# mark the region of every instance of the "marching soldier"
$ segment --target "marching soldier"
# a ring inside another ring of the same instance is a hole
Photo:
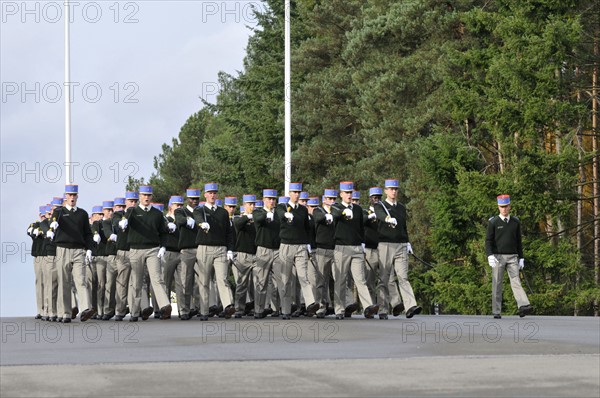
[[[206,183],[205,188],[205,193],[206,202],[204,206],[196,208],[193,213],[194,219],[200,228],[196,236],[197,252],[197,261],[200,267],[199,282],[201,301],[201,320],[208,321],[209,307],[210,279],[215,275],[219,294],[224,310],[224,318],[229,319],[235,311],[231,289],[228,279],[229,269],[228,263],[233,260],[233,248],[234,244],[233,230],[226,210],[216,205],[216,200],[218,189],[218,183]]]
[[[182,270],[183,266],[179,249],[180,231],[175,222],[175,211],[183,207],[183,196],[174,195],[170,197],[168,204],[168,212],[166,216],[167,226],[169,232],[166,238],[166,251],[162,259],[164,278],[167,294],[170,302],[171,292],[174,290],[177,298],[178,308],[180,311],[180,304],[184,299],[182,279]]]
[[[275,211],[275,201],[277,197],[277,191],[273,189],[263,189],[263,206],[255,208],[252,214],[256,231],[256,245],[257,245],[255,270],[254,276],[255,296],[255,315],[261,315],[265,309],[267,297],[272,301],[273,311],[272,316],[278,316],[280,303],[278,290],[281,285],[281,281],[277,279],[281,276],[279,255],[280,239],[279,235],[280,227],[279,217]],[[271,297],[268,297],[267,292],[269,284],[272,286]]]
[[[124,218],[118,223],[121,229],[128,229],[127,239],[130,246],[129,257],[131,265],[131,286],[133,290],[133,303],[131,303],[131,322],[136,322],[141,314],[142,294],[142,287],[145,269],[147,268],[151,285],[160,309],[161,319],[170,319],[172,308],[168,298],[162,274],[160,260],[166,252],[165,241],[167,230],[163,214],[158,210],[150,205],[153,191],[151,186],[139,186],[139,193],[140,202],[138,206],[129,208]]]
[[[130,287],[131,263],[129,257],[130,246],[127,238],[128,234],[128,230],[119,227],[119,223],[125,219],[125,210],[137,206],[139,199],[139,192],[127,191],[125,197],[125,203],[122,205],[120,201],[116,201],[112,221],[113,234],[110,235],[109,239],[117,243],[117,253],[116,257],[117,269],[116,294],[116,310],[115,321],[122,321],[128,311],[128,305],[132,305],[133,299],[132,300],[133,291]]]
[[[98,318],[102,319],[104,315],[104,303],[106,284],[106,270],[107,264],[105,251],[107,238],[103,235],[102,222],[104,216],[102,206],[93,206],[92,211],[92,222],[91,227],[94,244],[92,248],[92,261],[89,265],[92,272],[90,274],[91,278],[87,278],[91,288],[92,303],[94,303],[97,312],[92,319]]]
[[[329,286],[332,275],[332,266],[334,258],[335,238],[335,227],[331,213],[331,208],[338,194],[335,189],[325,189],[323,197],[323,207],[318,207],[313,211],[313,215],[315,226],[315,240],[316,244],[315,257],[317,269],[316,273],[317,277],[315,286],[317,297],[321,306],[317,314],[317,318],[324,318],[330,305],[330,293]]]
[[[37,313],[34,319],[42,319],[44,312],[44,295],[43,272],[43,255],[42,251],[43,247],[43,240],[42,231],[39,224],[46,218],[45,206],[39,206],[39,220],[29,225],[27,233],[32,239],[32,247],[31,254],[34,258],[34,264],[35,286],[36,295]]]
[[[62,199],[55,199],[51,201],[51,206],[46,206],[46,219],[41,222],[40,226],[43,232],[44,240],[44,261],[43,266],[44,288],[44,295],[46,314],[46,320],[57,321],[58,317],[58,305],[57,301],[58,295],[58,280],[56,264],[56,244],[50,239],[46,237],[49,227],[53,211],[57,208],[62,205]]]
[[[418,306],[411,286],[408,280],[408,254],[412,253],[412,249],[407,232],[407,212],[405,206],[397,201],[399,183],[398,179],[386,179],[385,188],[386,199],[375,206],[376,216],[379,222],[379,252],[381,267],[380,278],[381,282],[380,287],[384,292],[382,306],[387,309],[389,305],[390,296],[389,289],[389,282],[395,268],[397,274],[400,293],[406,309],[406,317],[411,318],[421,312],[422,308]]]
[[[342,181],[340,185],[340,194],[341,202],[332,205],[332,214],[335,224],[335,241],[333,275],[335,285],[334,292],[334,299],[336,319],[344,319],[346,310],[345,305],[346,298],[347,280],[350,273],[356,285],[360,299],[363,305],[365,318],[373,318],[378,310],[378,306],[373,304],[366,284],[364,251],[363,247],[364,241],[364,225],[362,208],[358,205],[354,205],[350,202],[354,186],[352,181]]]
[[[282,309],[283,319],[291,319],[291,303],[294,290],[293,278],[295,269],[305,302],[308,316],[313,316],[321,305],[315,301],[314,287],[310,284],[308,274],[308,251],[310,227],[307,208],[298,203],[299,195],[302,190],[302,183],[289,183],[289,202],[277,204],[276,211],[280,220],[280,237],[281,241],[279,252],[281,262],[282,298]]]
[[[125,198],[115,198],[115,201],[103,201],[102,209],[103,213],[103,218],[101,224],[103,235],[106,241],[105,244],[106,274],[103,315],[102,320],[109,320],[115,316],[116,302],[116,283],[118,270],[116,258],[117,252],[116,241],[109,239],[113,235],[112,224],[112,220],[115,204],[117,200],[124,205],[125,203]]]
[[[194,219],[193,211],[198,207],[201,189],[195,188],[189,188],[186,190],[187,204],[185,207],[175,209],[175,222],[179,232],[179,240],[180,258],[182,265],[181,274],[181,278],[183,286],[183,297],[178,299],[178,303],[181,320],[188,320],[193,316],[197,314],[196,309],[192,309],[196,270],[200,271],[197,265],[197,250],[196,237],[198,233],[198,227]]]
[[[519,270],[524,269],[524,261],[520,220],[510,214],[510,195],[499,195],[497,199],[499,214],[489,219],[486,237],[486,252],[489,264],[492,268],[492,311],[495,319],[501,319],[502,299],[502,286],[505,268],[508,272],[512,291],[517,304],[519,316],[523,317],[531,313],[533,309],[519,279]]]
[[[256,230],[253,219],[253,213],[257,196],[248,194],[243,196],[243,209],[239,217],[234,218],[233,222],[236,234],[235,251],[237,254],[237,259],[233,263],[238,275],[236,282],[235,299],[235,304],[236,310],[235,317],[240,318],[246,311],[250,287],[253,282],[253,272],[255,265],[255,257],[257,249],[256,244]],[[255,318],[264,318],[264,311],[258,307],[256,300],[250,300],[249,302],[254,301],[254,310]],[[261,310],[260,314],[255,310]]]
[[[79,315],[82,322],[89,320],[96,313],[96,309],[92,306],[89,288],[86,277],[85,261],[91,262],[92,256],[92,249],[93,242],[88,213],[84,210],[77,207],[78,191],[78,185],[73,184],[65,186],[66,204],[53,212],[50,228],[47,234],[48,238],[53,239],[57,247],[56,251],[58,283],[58,307],[62,312],[59,316],[63,317],[62,321],[66,323],[71,322],[71,286],[74,282],[81,307],[86,309]]]

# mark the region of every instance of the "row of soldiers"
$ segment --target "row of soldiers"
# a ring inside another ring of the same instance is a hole
[[[369,206],[362,209],[352,182],[342,181],[338,190],[326,189],[321,199],[304,194],[301,183],[290,183],[287,197],[279,197],[275,189],[264,189],[261,202],[253,195],[244,195],[237,215],[237,197],[226,197],[222,207],[217,205],[218,183],[209,183],[204,186],[204,202],[200,203],[201,189],[187,188],[187,204],[182,196],[171,196],[166,215],[160,205],[152,202],[152,186],[140,186],[138,192],[127,192],[126,196],[93,208],[91,219],[85,210],[77,207],[78,185],[66,185],[65,198],[55,198],[50,205],[40,208],[40,221],[29,226],[28,233],[34,240],[32,251],[35,260],[38,318],[68,322],[76,315],[76,295],[82,308],[81,322],[93,318],[122,320],[130,312],[130,321],[145,320],[154,312],[156,317],[168,320],[171,316],[171,291],[175,289],[180,320],[188,320],[197,314],[203,321],[216,314],[228,318],[252,314],[257,320],[270,314],[288,319],[301,313],[322,318],[330,314],[341,320],[349,316],[360,307],[351,292],[356,289],[365,318],[387,319],[390,309],[396,317],[406,308],[406,317],[410,318],[421,312],[408,279],[408,254],[413,252],[407,234],[405,206],[397,202],[399,180],[385,180],[384,188],[374,187],[369,190]],[[229,282],[230,269],[235,277],[235,296]]]

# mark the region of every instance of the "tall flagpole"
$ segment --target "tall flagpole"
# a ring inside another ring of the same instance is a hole
[[[291,62],[290,58],[291,54],[291,47],[290,40],[291,36],[290,25],[290,0],[285,0],[285,27],[284,31],[285,41],[285,46],[284,50],[285,56],[284,69],[285,67],[284,82],[284,92],[285,114],[285,161],[284,166],[285,194],[286,196],[289,191],[289,186],[291,179]]]
[[[70,77],[70,4],[69,0],[65,0],[64,4],[65,8],[65,34],[64,38],[65,44],[65,58],[64,81],[65,103],[65,162],[66,184],[70,184],[73,182],[71,174],[71,108],[70,110],[71,102]]]

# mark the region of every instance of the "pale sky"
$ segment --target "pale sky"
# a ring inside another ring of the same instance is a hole
[[[250,6],[265,9],[261,1],[80,1],[72,7],[71,41],[72,123],[72,161],[76,163],[73,174],[74,183],[79,184],[79,205],[90,212],[92,206],[123,195],[127,175],[148,178],[153,170],[153,157],[159,154],[163,143],[170,143],[190,115],[201,108],[200,96],[214,103],[217,87],[217,72],[224,71],[235,75],[241,69],[251,25],[256,26]],[[64,35],[63,0],[58,2],[36,1],[1,1],[0,50],[0,77],[2,88],[0,107],[1,158],[2,172],[0,215],[1,230],[0,297],[0,316],[32,316],[36,314],[33,259],[29,253],[32,240],[25,234],[29,224],[37,219],[37,208],[63,193],[65,181],[64,160]]]

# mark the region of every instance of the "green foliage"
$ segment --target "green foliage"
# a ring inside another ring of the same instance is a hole
[[[488,219],[497,213],[496,195],[507,192],[513,199],[512,214],[523,222],[526,275],[533,293],[529,296],[538,314],[591,314],[594,310],[592,302],[600,300],[599,287],[594,285],[590,246],[578,253],[576,234],[590,219],[578,220],[576,214],[579,162],[590,159],[577,145],[577,135],[588,126],[589,103],[579,100],[581,88],[590,86],[589,66],[594,60],[585,30],[597,29],[598,19],[590,0],[457,0],[453,1],[339,0],[292,0],[292,147],[292,179],[303,182],[312,195],[320,195],[324,188],[336,187],[340,180],[351,179],[362,192],[390,177],[401,179],[400,198],[408,206],[410,239],[418,255],[437,265],[432,270],[418,264],[411,267],[410,278],[418,299],[429,312],[437,302],[444,313],[484,314],[490,312],[491,278],[483,246]],[[284,90],[283,85],[283,1],[267,0],[265,11],[256,11],[257,25],[248,41],[243,70],[234,75],[221,72],[218,77],[221,89],[216,101],[190,117],[170,146],[165,144],[155,160],[156,173],[149,178],[161,199],[208,181],[220,182],[222,195],[259,194],[264,187],[283,189]],[[506,312],[517,311],[507,280],[504,286]],[[143,183],[143,179],[130,181],[129,188]]]

